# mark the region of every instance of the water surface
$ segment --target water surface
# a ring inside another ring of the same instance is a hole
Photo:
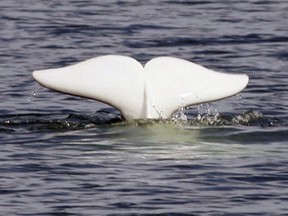
[[[287,15],[288,3],[284,1],[171,1],[75,1],[29,1],[0,1],[0,8],[0,90],[1,94],[0,119],[0,159],[0,199],[1,213],[5,215],[284,215],[288,213],[287,132],[288,105],[287,66]],[[144,63],[156,56],[169,55],[193,61],[215,70],[233,73],[247,73],[251,79],[249,85],[240,95],[218,102],[193,107],[182,112],[189,120],[176,118],[166,121],[141,121],[123,122],[118,112],[99,102],[61,94],[40,87],[32,78],[32,70],[66,66],[96,56],[107,54],[121,54],[131,56]]]

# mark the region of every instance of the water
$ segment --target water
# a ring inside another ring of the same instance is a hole
[[[178,1],[174,0],[150,1],[78,1],[74,0],[62,1],[6,1],[0,1],[0,90],[1,94],[0,119],[0,174],[0,215],[288,215],[287,134],[288,102],[287,72],[288,66],[287,1]],[[117,111],[99,102],[65,95],[41,88],[32,78],[31,72],[36,69],[60,67],[100,55],[117,53],[131,56],[144,63],[154,57],[162,55],[174,56],[194,61],[211,69],[233,73],[247,73],[250,77],[250,84],[240,95],[218,102],[196,106],[178,113],[178,118],[165,121],[140,121],[122,122]]]

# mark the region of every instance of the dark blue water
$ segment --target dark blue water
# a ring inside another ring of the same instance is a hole
[[[0,215],[203,215],[288,215],[288,183],[288,107],[288,63],[288,26],[288,3],[284,1],[216,1],[212,0],[198,1],[163,0],[159,1],[94,1],[90,0],[44,1],[29,0],[9,1],[1,0],[0,5],[0,145]],[[66,66],[95,56],[117,54],[129,55],[144,63],[154,57],[164,55],[175,56],[193,61],[215,70],[233,73],[247,73],[250,77],[250,84],[240,95],[218,102],[192,107],[184,112],[189,120],[143,121],[122,122],[118,112],[99,102],[61,94],[40,87],[32,78],[32,70]]]

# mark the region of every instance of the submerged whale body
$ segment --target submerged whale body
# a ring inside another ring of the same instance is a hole
[[[96,57],[73,65],[55,69],[37,70],[33,72],[34,79],[40,84],[46,87],[60,92],[88,98],[104,102],[118,109],[126,120],[133,119],[139,119],[168,118],[181,107],[185,107],[206,102],[218,100],[237,94],[245,88],[249,80],[248,76],[244,74],[229,74],[214,71],[189,61],[173,57],[158,57],[153,59],[146,63],[144,67],[136,60],[128,56],[112,55],[106,55],[104,56]]]

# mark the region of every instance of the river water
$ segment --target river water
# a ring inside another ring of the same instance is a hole
[[[69,0],[65,1],[23,0],[15,1],[1,0],[0,5],[0,115],[0,215],[197,215],[288,215],[288,183],[288,107],[288,63],[288,26],[288,2],[283,0],[270,1],[266,0],[220,1],[211,0],[195,1],[184,0],[136,1],[129,0],[117,1]],[[61,67],[104,54],[119,54],[131,56],[144,63],[156,56],[167,55],[191,60],[214,70],[232,73],[246,73],[251,78],[248,87],[239,95],[217,102],[195,106],[180,112],[172,119],[165,121],[147,121],[143,120],[123,122],[118,111],[99,102],[58,93],[39,86],[32,78],[32,71],[38,69]]]

